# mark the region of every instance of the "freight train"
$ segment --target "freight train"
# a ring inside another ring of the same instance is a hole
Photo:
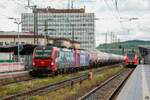
[[[125,65],[128,67],[136,67],[138,64],[138,55],[135,53],[128,53],[125,55],[125,59],[124,62],[125,60]]]
[[[66,72],[70,72],[79,70],[86,69],[94,67],[106,65],[111,64],[119,63],[123,61],[123,56],[111,54],[101,52],[97,51],[91,51],[80,49],[70,49],[57,47],[49,46],[39,46],[34,49],[33,54],[32,64],[33,68],[32,73],[57,73],[57,74]]]

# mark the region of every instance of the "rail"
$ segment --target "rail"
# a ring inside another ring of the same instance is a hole
[[[113,76],[108,79],[102,83],[100,84],[96,87],[81,97],[77,99],[80,100],[91,100],[89,99],[100,100],[98,99],[102,100],[100,99],[104,100],[102,99],[107,100],[112,100],[116,95],[120,89],[132,73],[134,69],[127,69],[127,70],[120,72]],[[117,86],[114,86],[115,82],[114,84],[113,82],[117,81]],[[104,97],[103,93],[104,94],[108,94],[108,95]],[[119,77],[123,77],[122,80],[120,80],[121,78]],[[109,85],[112,84],[113,84],[113,86]],[[113,87],[113,89],[109,89],[111,88]],[[111,94],[110,92],[111,90]],[[110,93],[107,93],[108,92]]]

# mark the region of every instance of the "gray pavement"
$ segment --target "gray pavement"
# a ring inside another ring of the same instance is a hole
[[[119,94],[116,100],[150,100],[150,65],[138,65],[137,67],[132,74],[123,88]]]

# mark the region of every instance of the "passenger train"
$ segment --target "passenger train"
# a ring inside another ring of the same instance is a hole
[[[33,52],[32,64],[33,68],[32,72],[45,73],[59,73],[70,72],[79,70],[86,69],[99,66],[105,65],[118,63],[123,62],[123,56],[111,54],[101,52],[97,51],[91,51],[79,49],[71,49],[58,47],[48,46],[39,46],[35,48]]]
[[[128,67],[136,67],[138,64],[138,57],[136,53],[127,53],[125,56],[125,65]]]

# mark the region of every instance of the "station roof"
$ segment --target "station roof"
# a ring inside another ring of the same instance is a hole
[[[19,48],[20,54],[23,55],[28,55],[32,54],[32,53],[34,49],[37,45],[25,44],[24,45],[20,45]],[[0,52],[14,52],[15,56],[18,52],[18,45],[14,45],[12,46],[0,46]]]
[[[150,45],[140,45],[137,47],[148,49],[150,49]]]
[[[141,56],[145,56],[149,54],[150,54],[150,45],[139,45],[138,48],[139,46],[139,50],[141,54]]]
[[[36,36],[38,35],[33,36],[35,35],[24,35],[22,34],[18,36],[21,38],[35,38],[33,37],[38,38],[44,38],[44,36],[40,35]],[[17,33],[16,35],[1,35],[0,33],[0,38],[18,38],[18,37]]]

